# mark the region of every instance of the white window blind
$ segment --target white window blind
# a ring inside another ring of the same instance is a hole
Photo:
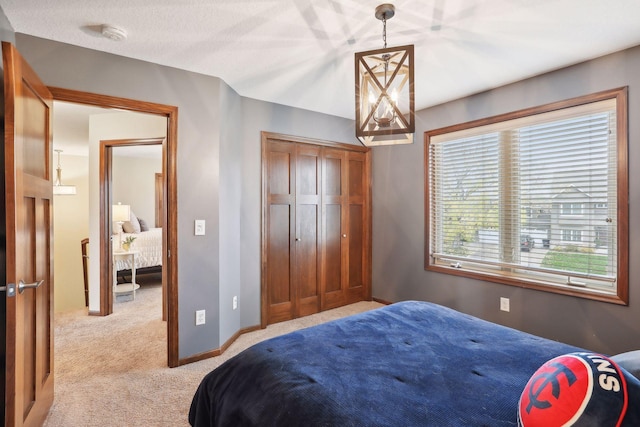
[[[578,288],[615,295],[618,275],[617,214],[617,170],[616,99],[608,99],[577,106],[472,128],[430,136],[428,145],[429,231],[428,249],[432,264],[491,275],[501,275],[550,286]]]

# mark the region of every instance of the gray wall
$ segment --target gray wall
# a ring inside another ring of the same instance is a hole
[[[245,176],[242,166],[242,154],[244,150],[240,130],[243,125],[241,99],[229,86],[222,81],[220,95],[220,124],[221,128],[220,147],[220,184],[219,188],[220,200],[220,290],[219,299],[221,344],[225,342],[241,328],[240,314],[245,308],[245,304],[239,301],[237,310],[232,310],[232,300],[235,295],[240,300],[242,260],[240,229],[241,205],[243,197],[241,186]]]
[[[240,329],[260,325],[260,232],[261,168],[260,131],[268,131],[355,144],[353,121],[241,97],[220,79],[21,34],[16,34],[18,48],[46,85],[178,106],[179,110],[177,164],[178,188],[178,227],[179,353],[182,358],[218,348]],[[193,236],[194,219],[206,219],[206,236]],[[195,327],[195,310],[206,309],[207,325]],[[235,294],[240,298],[238,310],[232,311],[231,300]]]
[[[618,53],[422,111],[417,114],[416,143],[410,146],[382,147],[373,149],[373,295],[386,301],[416,299],[436,302],[488,320],[593,350],[611,354],[640,348],[640,254],[640,121],[640,46]],[[622,306],[451,276],[424,270],[424,131],[627,85],[629,86],[629,140],[630,192],[629,196],[630,240],[630,306]],[[509,313],[499,311],[499,297],[511,298],[511,309]]]

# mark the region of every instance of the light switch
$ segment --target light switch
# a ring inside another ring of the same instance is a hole
[[[205,235],[205,220],[195,220],[195,234],[196,236]]]

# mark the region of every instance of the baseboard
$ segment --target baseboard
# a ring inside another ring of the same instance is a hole
[[[218,356],[222,353],[220,349],[215,349],[205,352],[201,353],[184,358],[179,359],[177,366],[181,366],[196,362],[214,357]]]
[[[386,305],[394,304],[392,303],[394,302],[387,301],[379,298],[373,297],[372,300],[379,303]]]
[[[177,366],[180,366],[218,356],[224,353],[229,347],[234,342],[243,334],[262,329],[260,325],[257,325],[240,329],[226,341],[223,345],[218,348],[184,358],[179,359]],[[376,298],[371,299],[379,303],[387,305],[392,304],[391,302]]]
[[[215,349],[180,359],[178,365],[180,366],[214,357],[218,356],[224,353],[229,347],[234,342],[242,335],[246,333],[255,331],[261,329],[259,325],[241,329],[229,338],[222,346],[217,349]]]

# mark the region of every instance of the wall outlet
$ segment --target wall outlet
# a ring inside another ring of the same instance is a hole
[[[195,220],[194,227],[194,233],[196,236],[205,235],[205,220]]]
[[[236,310],[238,307],[238,297],[236,296],[234,296],[232,302],[232,306],[233,310]]]
[[[502,311],[509,312],[510,310],[510,299],[508,298],[500,297],[500,310]]]
[[[206,311],[204,310],[197,310],[195,313],[195,325],[201,325],[205,324],[206,320]]]

